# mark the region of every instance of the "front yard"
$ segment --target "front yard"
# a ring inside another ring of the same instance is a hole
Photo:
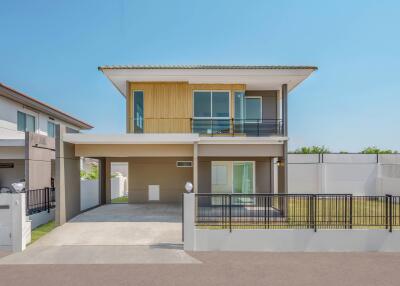
[[[32,244],[43,236],[47,234],[51,231],[56,227],[55,222],[56,221],[51,221],[47,223],[42,225],[31,231],[31,240],[30,244]]]
[[[124,197],[120,197],[112,199],[112,201],[110,202],[115,203],[128,203],[128,197],[126,196],[122,196]]]

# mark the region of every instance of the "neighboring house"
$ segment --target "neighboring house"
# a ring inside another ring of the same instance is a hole
[[[195,193],[287,193],[287,187],[288,93],[318,68],[310,66],[104,66],[99,68],[123,96],[126,101],[126,134],[65,134],[62,138],[65,144],[74,145],[73,156],[100,158],[104,177],[101,203],[110,203],[110,167],[112,162],[129,162],[129,190],[128,195],[130,203],[155,201],[164,202],[179,202],[186,182],[193,182]],[[65,193],[74,191],[71,181],[72,173],[64,173],[65,181]]]
[[[52,177],[54,177],[54,164],[55,154],[54,137],[57,124],[67,127],[67,132],[77,133],[82,130],[91,129],[92,126],[61,111],[7,86],[0,82],[0,187],[11,188],[12,183],[26,180],[32,182],[40,180],[42,182],[37,186],[32,185],[31,188],[40,187],[50,187],[50,172]],[[51,167],[47,164],[43,165],[33,157],[42,156],[43,161],[51,160]],[[51,171],[47,172],[50,167]],[[30,180],[26,179],[30,176]]]

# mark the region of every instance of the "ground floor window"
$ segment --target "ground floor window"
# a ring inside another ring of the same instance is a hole
[[[212,161],[212,193],[225,193],[250,194],[254,193],[255,187],[255,163],[252,161]]]

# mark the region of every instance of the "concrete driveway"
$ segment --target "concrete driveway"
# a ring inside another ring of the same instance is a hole
[[[181,209],[180,205],[162,204],[112,204],[99,207],[81,214],[62,226],[57,228],[27,248],[24,252],[11,255],[0,259],[0,264],[105,264],[134,263],[195,263],[199,262],[183,251],[181,223]]]

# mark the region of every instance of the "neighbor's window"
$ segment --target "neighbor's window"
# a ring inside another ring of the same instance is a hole
[[[66,133],[79,133],[79,131],[75,129],[68,127],[66,127]]]
[[[30,132],[35,132],[36,128],[35,123],[35,117],[31,115],[18,111],[17,114],[17,130],[25,132],[25,131]]]
[[[53,137],[54,139],[55,135],[55,123],[50,121],[48,121],[47,128],[47,133],[49,137]]]

